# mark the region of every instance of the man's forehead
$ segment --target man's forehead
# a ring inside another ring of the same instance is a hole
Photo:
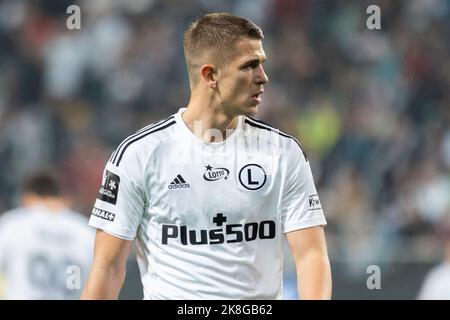
[[[246,38],[238,41],[235,47],[235,52],[234,56],[237,60],[242,61],[255,59],[262,60],[266,60],[266,56],[263,48],[261,40],[253,39],[248,39]]]

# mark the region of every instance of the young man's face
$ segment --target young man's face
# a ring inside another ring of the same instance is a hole
[[[234,115],[252,115],[256,113],[258,104],[261,103],[261,95],[263,91],[263,85],[268,82],[268,78],[265,73],[262,65],[266,59],[265,53],[262,46],[262,42],[259,40],[244,38],[237,43],[233,53],[230,56],[229,61],[225,66],[221,68],[220,76],[217,82],[217,86],[219,94],[220,103],[226,107],[227,112]]]

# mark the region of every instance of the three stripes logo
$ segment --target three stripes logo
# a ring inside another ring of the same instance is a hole
[[[190,184],[185,181],[183,177],[179,174],[178,174],[176,178],[169,184],[168,189],[172,190],[175,189],[179,189],[190,188]]]
[[[176,122],[173,115],[155,124],[150,125],[138,131],[134,134],[125,139],[113,153],[110,158],[109,161],[118,167],[123,157],[125,152],[129,146],[138,141],[152,134],[165,129],[175,124]]]

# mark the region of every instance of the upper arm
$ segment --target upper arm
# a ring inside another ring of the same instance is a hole
[[[145,207],[146,197],[142,179],[144,172],[140,165],[141,161],[136,152],[128,155],[122,160],[120,168],[108,161],[103,174],[102,183],[89,221],[89,225],[126,240],[134,240],[136,233],[141,222]]]
[[[330,299],[332,294],[332,282],[331,269],[326,246],[324,231],[322,226],[319,226],[310,228],[300,229],[286,234],[287,239],[294,257],[296,268],[298,291],[299,296],[303,299]]]
[[[315,185],[310,165],[299,146],[291,141],[290,148],[286,150],[284,173],[286,177],[282,189],[282,228],[284,233],[289,233],[295,230],[304,229],[321,225],[326,225],[326,221]]]
[[[322,226],[316,226],[316,227],[301,229],[286,233],[286,237],[290,247],[291,251],[296,263],[300,261],[305,256],[313,254],[318,256],[322,256],[328,260],[328,256],[326,242],[325,238],[324,229]]]
[[[117,270],[125,268],[128,256],[132,245],[132,241],[122,239],[109,234],[101,230],[97,230],[96,234],[94,250],[94,266],[102,268],[113,268]]]
[[[126,269],[126,263],[132,242],[127,240],[122,239],[109,234],[101,230],[97,230],[94,249],[94,260],[90,276],[82,295],[82,299],[117,299],[121,288],[125,279]]]

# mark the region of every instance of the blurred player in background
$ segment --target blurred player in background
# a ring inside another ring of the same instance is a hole
[[[228,14],[209,14],[196,21],[185,33],[184,49],[191,84],[191,99],[187,108],[154,125],[144,128],[123,141],[107,163],[99,196],[91,215],[90,224],[98,229],[96,238],[94,263],[83,298],[90,299],[116,299],[124,282],[126,262],[132,241],[136,241],[138,260],[146,299],[282,299],[283,241],[287,238],[296,263],[299,296],[306,299],[329,299],[331,295],[331,275],[323,227],[326,223],[314,183],[308,160],[299,143],[292,137],[250,117],[256,113],[264,87],[268,80],[262,65],[266,59],[262,44],[263,35],[260,28],[247,19]]]
[[[439,231],[444,249],[444,256],[442,262],[434,267],[426,276],[421,289],[419,293],[417,298],[420,300],[450,300],[450,224],[443,227]]]
[[[0,276],[1,280],[0,297],[4,299],[78,299],[92,260],[92,244],[94,240],[94,232],[86,225],[87,219],[80,214],[67,208],[56,179],[51,173],[39,172],[28,179],[24,186],[21,207],[1,215],[0,220]]]

